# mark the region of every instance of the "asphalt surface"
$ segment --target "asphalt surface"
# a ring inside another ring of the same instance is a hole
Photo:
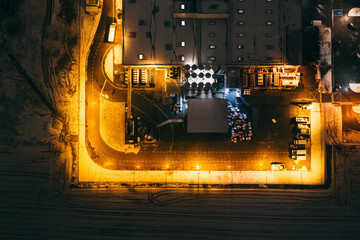
[[[104,0],[103,9],[100,21],[88,59],[86,90],[86,135],[87,147],[89,154],[96,163],[109,169],[144,170],[172,169],[177,170],[192,170],[196,169],[207,170],[270,170],[270,162],[283,162],[288,169],[299,168],[289,157],[289,144],[294,137],[293,127],[290,123],[290,118],[299,114],[305,114],[300,108],[289,103],[292,98],[309,97],[309,91],[315,88],[314,81],[314,70],[310,67],[302,69],[304,82],[303,86],[294,91],[269,90],[265,91],[254,90],[251,96],[243,97],[243,103],[239,106],[242,112],[246,112],[252,121],[253,131],[253,140],[244,142],[232,143],[228,134],[188,134],[183,123],[177,123],[171,122],[162,126],[158,125],[172,119],[180,117],[174,115],[169,104],[165,104],[150,91],[138,90],[132,90],[132,104],[134,116],[139,116],[148,124],[154,127],[153,131],[156,143],[141,143],[141,150],[139,154],[127,154],[119,152],[109,147],[101,138],[99,128],[99,102],[100,92],[108,94],[111,101],[126,101],[126,90],[114,88],[111,84],[106,84],[104,88],[105,78],[102,69],[102,60],[105,52],[113,45],[105,42],[107,28],[113,14],[112,1]],[[306,166],[310,168],[309,163],[303,162]],[[271,120],[276,118],[276,124]]]

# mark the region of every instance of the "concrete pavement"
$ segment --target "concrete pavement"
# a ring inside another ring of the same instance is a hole
[[[280,172],[260,171],[230,171],[202,171],[199,165],[199,170],[187,171],[118,171],[109,169],[118,169],[118,164],[106,169],[100,166],[107,166],[106,162],[112,158],[123,161],[128,161],[124,155],[120,155],[113,149],[107,147],[100,138],[96,143],[85,141],[85,124],[89,129],[88,134],[96,134],[101,135],[95,126],[100,122],[96,115],[99,110],[98,96],[97,91],[100,92],[101,80],[101,76],[93,67],[99,62],[93,61],[88,69],[88,78],[91,88],[86,90],[92,97],[87,99],[87,106],[91,106],[92,110],[87,113],[87,117],[92,116],[86,123],[84,117],[85,113],[85,101],[81,102],[80,112],[81,116],[80,123],[80,140],[79,181],[94,181],[98,182],[115,181],[119,181],[129,183],[151,183],[155,182],[168,183],[174,183],[181,182],[191,184],[201,183],[216,184],[276,184],[322,184],[325,176],[321,174],[322,167],[320,163],[320,168],[315,168],[317,171],[287,171]],[[99,44],[104,44],[102,41],[103,34],[101,28],[105,29],[102,24],[99,29],[97,36]],[[81,96],[85,97],[85,78],[81,77]],[[319,121],[318,126],[321,127],[321,111],[318,113],[313,113],[315,122]],[[93,160],[89,157],[92,148],[96,149],[95,156]],[[95,55],[103,53],[105,48],[101,48],[97,47],[98,50],[94,51]],[[319,149],[324,149],[320,146],[322,143],[315,138],[313,143],[319,144]],[[197,169],[196,161],[197,155],[194,155],[194,169]],[[168,155],[169,160],[176,157]],[[313,161],[322,161],[319,157]],[[323,130],[318,130],[314,132],[320,132]],[[314,156],[318,155],[315,151]],[[100,157],[104,160],[99,161]],[[132,165],[137,163],[135,160]],[[88,143],[91,145],[89,149]]]
[[[325,183],[325,157],[324,152],[325,142],[323,137],[324,133],[323,128],[323,112],[321,104],[315,104],[311,113],[313,129],[311,137],[312,143],[311,162],[312,166],[310,170],[290,171],[202,171],[198,170],[188,171],[122,171],[106,169],[95,164],[88,155],[84,145],[80,150],[81,152],[79,166],[79,182],[119,182],[131,184],[143,184],[156,183],[165,185],[178,183],[187,184],[222,184],[226,185],[231,184],[292,184],[321,185]]]

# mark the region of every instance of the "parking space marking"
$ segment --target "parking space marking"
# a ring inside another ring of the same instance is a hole
[[[145,149],[140,152],[141,153],[147,154],[151,153],[160,154],[158,153],[173,154],[288,154],[288,152],[282,151],[277,152],[271,151],[267,152],[261,151],[257,152],[241,151],[153,151],[146,149]]]
[[[228,165],[229,164],[235,164],[233,165],[242,164],[246,164],[250,163],[251,164],[257,163],[260,161],[258,160],[211,160],[197,161],[189,160],[191,161],[175,160],[171,160],[170,162],[170,166],[181,162],[184,164],[192,164],[190,165],[197,164],[201,164],[208,163],[216,165],[221,163],[221,165],[224,164]],[[138,163],[147,164],[145,163],[154,164],[162,164],[166,162],[167,161],[155,160],[119,160],[119,162],[129,164],[140,164]],[[285,165],[293,162],[289,161],[284,161]]]

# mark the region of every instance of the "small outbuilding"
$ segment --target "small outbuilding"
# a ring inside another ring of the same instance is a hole
[[[187,133],[226,133],[228,130],[228,121],[227,116],[228,112],[227,107],[228,106],[227,99],[220,99],[210,98],[208,99],[188,99],[187,129]]]

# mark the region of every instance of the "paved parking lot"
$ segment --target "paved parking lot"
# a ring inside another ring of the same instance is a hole
[[[184,122],[169,123],[159,127],[160,141],[156,144],[143,144],[139,155],[134,157],[145,170],[147,165],[153,168],[168,166],[171,168],[189,170],[194,169],[197,165],[201,165],[202,170],[226,170],[230,169],[245,170],[270,170],[270,162],[283,162],[288,170],[305,166],[310,167],[308,160],[296,163],[289,158],[289,145],[294,138],[293,127],[290,122],[290,118],[299,115],[309,114],[309,110],[304,110],[290,103],[290,99],[309,97],[309,91],[312,87],[310,77],[303,87],[293,91],[269,90],[252,90],[251,96],[242,96],[238,102],[238,107],[242,113],[246,113],[252,125],[253,135],[251,141],[241,141],[234,144],[231,140],[231,133],[223,134],[187,134],[186,129],[186,115]],[[175,115],[171,110],[171,106],[163,105],[148,93],[144,91],[141,95],[135,94],[133,103],[142,105],[141,109],[159,125],[167,119],[181,118],[183,115]],[[310,76],[313,68],[307,67],[305,75]],[[157,106],[162,109],[162,113],[155,107]],[[233,99],[230,95],[229,99],[235,104]],[[157,105],[151,107],[151,103]]]

